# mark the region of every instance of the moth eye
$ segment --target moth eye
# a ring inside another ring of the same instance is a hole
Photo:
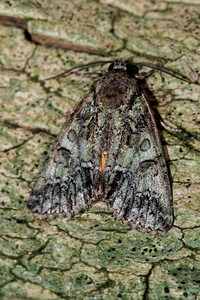
[[[127,71],[130,75],[133,75],[138,74],[139,70],[137,66],[134,64],[128,64],[126,65]]]
[[[113,63],[108,67],[108,71],[114,70],[113,69],[114,63]]]

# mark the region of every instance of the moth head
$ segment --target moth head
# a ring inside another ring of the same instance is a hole
[[[132,63],[130,63],[123,61],[117,61],[115,62],[114,62],[110,65],[108,69],[109,71],[114,70],[123,70],[127,71],[128,74],[132,76],[133,76],[139,73],[139,69],[136,64]]]

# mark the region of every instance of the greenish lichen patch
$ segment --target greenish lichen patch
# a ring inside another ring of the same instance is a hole
[[[150,10],[161,12],[166,9],[167,5],[168,4],[163,2],[165,1],[159,2],[152,2],[147,0],[143,1],[140,1],[136,2],[132,0],[125,1],[115,0],[101,0],[100,3],[111,5],[118,8],[123,11],[123,10],[128,12],[134,15],[140,16],[141,17]]]
[[[1,120],[16,127],[38,128],[55,131],[57,126],[56,120],[60,126],[58,118],[59,119],[61,114],[59,110],[51,103],[51,99],[46,92],[41,86],[41,85],[30,80],[28,80],[25,74],[20,74],[13,72],[11,73],[1,74],[1,77],[5,76],[4,77],[5,86],[1,92],[0,104],[1,110],[5,113],[1,114]],[[53,119],[52,126],[47,125],[50,119]],[[41,116],[43,116],[43,120],[41,122]],[[46,127],[45,124],[45,118],[46,120]]]
[[[16,282],[18,281],[11,282],[7,284],[2,288],[0,292],[0,297],[1,295],[2,299],[12,299],[12,297],[18,297],[18,299],[24,299],[26,295],[25,288],[22,281]]]
[[[182,161],[177,161],[173,162],[170,164],[171,170],[172,175],[175,182],[187,182],[188,184],[197,183],[198,183],[199,177],[199,169],[196,168],[197,165],[195,161],[189,161],[185,159],[180,160]]]
[[[56,270],[69,270],[74,263],[78,261],[79,261],[79,255],[81,246],[80,242],[76,240],[71,238],[64,233],[58,233],[54,236],[49,235],[48,240],[45,244],[45,249],[40,252],[36,253],[36,255],[29,261],[29,265],[35,267],[33,268],[38,270],[41,268],[48,268]],[[41,238],[41,235],[37,237],[37,238]]]
[[[165,20],[169,20],[173,22],[175,28],[179,28],[180,30],[184,30],[185,34],[190,34],[190,36],[193,36],[198,38],[199,34],[199,21],[198,17],[199,13],[199,6],[198,8],[199,3],[198,0],[191,1],[187,0],[183,0],[185,1],[164,1],[167,6],[163,11],[148,11],[146,15],[147,20],[148,19],[155,19],[158,23],[160,19],[162,21],[161,22]]]
[[[29,238],[29,239],[34,238],[37,232],[37,230],[34,230],[29,228],[19,221],[14,219],[7,220],[1,217],[0,219],[1,225],[1,230],[0,235],[9,237],[14,238],[26,239]],[[22,243],[19,243],[18,247],[20,247],[20,244]]]
[[[120,37],[127,38],[131,37],[130,32],[134,30],[134,36],[143,38],[147,37],[151,37],[151,39],[158,38],[170,42],[170,40],[175,40],[180,42],[184,42],[185,46],[194,50],[196,50],[195,46],[199,46],[199,42],[197,36],[193,35],[189,32],[188,28],[183,26],[179,26],[177,18],[176,19],[170,18],[157,19],[156,17],[151,17],[143,18],[136,16],[130,16],[125,13],[121,13],[117,19],[114,26],[116,34]],[[164,11],[170,14],[170,10],[166,10]]]
[[[173,228],[165,236],[152,236],[130,228],[115,219],[106,206],[99,203],[70,220],[65,219],[41,220],[32,217],[26,206],[33,181],[55,136],[59,131],[69,112],[92,83],[94,79],[73,75],[69,77],[42,81],[45,79],[77,65],[105,59],[124,58],[131,58],[136,62],[148,62],[156,64],[165,61],[167,69],[191,77],[180,63],[183,59],[191,70],[198,73],[200,68],[200,37],[199,0],[169,1],[127,1],[111,0],[89,1],[76,0],[71,2],[63,0],[58,2],[38,0],[24,1],[2,0],[0,4],[0,15],[23,19],[15,26],[29,25],[30,32],[14,27],[0,26],[0,55],[1,59],[0,90],[0,117],[1,121],[0,142],[0,223],[0,296],[1,300],[16,299],[54,300],[73,299],[99,300],[134,299],[138,300],[185,299],[199,299],[200,258],[199,253],[200,204],[199,193],[199,101],[200,89],[198,85],[188,84],[163,73],[156,72],[147,79],[149,89],[157,103],[158,111],[167,124],[179,128],[182,132],[160,131],[169,162],[173,185],[173,202],[175,218]],[[35,34],[46,35],[51,39],[61,39],[76,46],[82,52],[44,47],[30,40]],[[104,73],[108,65],[102,66],[98,65],[83,72],[91,72]],[[100,55],[89,55],[91,49]],[[110,53],[105,58],[101,55],[106,53]],[[147,67],[140,71],[148,71]]]
[[[182,259],[181,261],[173,262],[167,262],[162,264],[155,267],[150,277],[149,284],[149,291],[148,295],[149,299],[155,300],[160,299],[197,299],[199,293],[199,289],[200,267],[199,262],[191,259]]]
[[[116,222],[113,218],[111,213],[105,208],[99,210],[96,206],[91,208],[91,211],[93,211],[96,213],[91,213],[87,212],[83,214],[78,216],[71,220],[63,219],[58,220],[58,228],[63,230],[71,236],[75,238],[88,243],[97,244],[102,240],[107,239],[109,240],[114,233],[126,232],[129,231],[129,227],[125,226],[120,222]]]
[[[168,152],[170,159],[175,161],[181,159],[183,159],[188,156],[186,155],[189,153],[189,149],[185,145],[181,145],[177,144],[179,145],[169,145],[167,149],[168,149]]]
[[[1,191],[0,212],[2,217],[4,218],[20,220],[30,220],[30,216],[27,212],[26,204],[25,200],[28,195],[28,187],[27,183],[22,181],[18,181],[14,178],[8,179],[12,175],[7,175],[3,173],[4,174],[0,174],[1,183],[0,185]],[[23,191],[25,190],[26,192]]]
[[[0,51],[1,63],[4,67],[5,68],[17,70],[23,70],[26,64],[28,59],[30,58],[35,48],[35,46],[29,41],[25,38],[24,33],[21,29],[0,26],[0,43],[5,46],[4,47],[0,47]]]
[[[164,59],[170,58],[168,59],[178,59],[182,53],[181,54],[182,47],[181,43],[176,42],[175,46],[173,41],[173,43],[168,43],[166,46],[165,39],[161,40],[160,38],[146,39],[148,38],[141,40],[141,38],[139,37],[130,37],[127,43],[127,47],[129,50],[134,51],[141,54],[142,55],[144,55],[144,50],[145,48],[145,53],[150,56],[156,57],[160,58],[161,54]]]
[[[174,183],[173,187],[174,191],[174,199],[175,217],[176,215],[175,221],[175,225],[176,225],[182,228],[192,228],[198,226],[200,226],[200,220],[199,211],[200,207],[199,194],[199,184],[192,184],[188,182],[184,183]]]
[[[12,273],[11,275],[10,269],[12,268],[12,264],[16,262],[15,261],[7,258],[6,259],[4,258],[5,259],[0,259],[0,287],[4,286],[7,283],[13,280],[14,277]]]
[[[181,56],[182,57],[178,60],[174,61],[169,61],[166,65],[166,67],[181,74],[183,74],[187,77],[191,78],[191,75],[189,71],[198,73],[199,65],[199,51],[197,51],[191,55],[191,51],[187,49],[187,51],[185,48],[185,54]],[[192,89],[190,85],[181,84],[181,82],[179,82],[179,94],[180,100],[184,98],[182,97],[181,99],[181,93],[184,93],[185,97],[187,95],[186,99],[191,99],[198,100],[198,96],[199,86],[193,86],[193,88]],[[189,37],[182,42],[184,43],[189,42],[190,38]],[[196,50],[197,44],[195,47],[195,44],[192,50]],[[188,47],[189,48],[193,45],[189,44]],[[195,90],[196,92],[196,98],[192,95],[195,95]]]
[[[105,289],[104,292],[100,291],[94,296],[85,296],[84,299],[89,300],[95,299],[96,300],[105,300],[110,299],[108,300],[122,299],[126,300],[133,299],[139,300],[143,298],[144,291],[145,287],[145,278],[141,277],[139,278],[132,273],[126,272],[122,272],[121,274],[117,273],[112,273],[109,275],[110,283]]]
[[[24,279],[33,283],[41,284],[41,280],[40,276],[37,276],[34,271],[33,273],[32,271],[32,273],[26,270],[27,269],[22,266],[18,265],[16,267],[12,269],[12,273],[18,277],[18,278],[23,279]]]
[[[81,47],[85,48],[86,53],[88,49],[102,51],[102,53],[108,53],[111,51],[116,51],[122,48],[123,43],[112,35],[111,33],[104,33],[84,24],[73,23],[71,24],[66,24],[66,26],[63,26],[63,23],[49,23],[42,21],[28,21],[28,29],[31,34],[38,35],[42,35],[49,36],[56,39],[65,41],[74,45],[81,48]]]
[[[41,246],[39,242],[38,241],[29,239],[30,240],[25,240],[15,239],[7,237],[8,238],[1,238],[0,243],[0,253],[6,257],[8,256],[10,258],[17,258],[23,255],[29,254],[29,255],[33,252],[38,250]]]
[[[120,244],[124,241],[120,235],[117,240],[115,245],[111,245],[108,249],[108,240],[106,243],[106,240],[101,242],[101,246],[95,245],[91,245],[85,244],[81,252],[81,261],[86,263],[97,267],[100,269],[102,268],[107,270],[111,274],[116,274],[118,271],[122,281],[123,276],[128,277],[133,273],[138,276],[147,275],[152,265],[148,263],[141,263],[131,258],[127,253],[127,249],[121,248],[123,249],[116,249],[116,243]],[[121,257],[116,258],[117,254]],[[104,250],[104,245],[106,246]],[[107,244],[107,250],[106,248]]]
[[[40,276],[42,281],[42,286],[49,288],[53,291],[64,296],[76,297],[84,300],[84,294],[91,293],[95,293],[95,291],[99,291],[101,288],[105,287],[109,284],[109,280],[105,278],[104,272],[96,272],[96,269],[85,265],[81,263],[77,263],[70,270],[65,272],[55,271],[44,269],[40,272]]]
[[[40,161],[44,158],[45,152],[47,149],[47,145],[49,145],[49,138],[46,144],[44,138],[42,145],[41,142],[39,150],[36,146],[36,142],[41,141],[41,137],[37,137],[37,135],[34,136],[33,141],[30,139],[24,144],[5,152],[3,157],[0,160],[1,166],[1,175],[0,173],[1,181],[0,185],[2,197],[0,203],[0,207],[3,209],[7,209],[7,216],[18,218],[27,217],[27,211],[23,211],[26,207],[26,202],[24,202],[27,198],[29,194],[30,188],[30,183],[33,179],[38,166]],[[38,158],[36,155],[38,152]],[[26,157],[26,159],[23,158]]]
[[[4,123],[3,121],[0,125],[0,130],[1,128],[0,134],[0,138],[1,142],[0,147],[0,151],[5,152],[7,152],[11,150],[12,149],[19,147],[28,141],[31,135],[30,131],[24,130],[20,128],[9,128],[9,124],[7,128]]]
[[[40,7],[40,4],[37,8],[35,1],[23,1],[17,2],[13,0],[9,1],[3,0],[2,2],[1,0],[0,11],[2,15],[4,15],[13,17],[13,16],[21,18],[33,18],[46,19],[47,15],[45,11]]]
[[[154,262],[162,260],[166,257],[170,258],[171,254],[173,257],[176,252],[178,256],[178,251],[182,249],[183,244],[180,240],[181,236],[180,232],[171,230],[168,234],[163,237],[153,237],[146,234],[140,234],[136,231],[132,230],[125,234],[118,234],[117,239],[115,234],[110,235],[109,239],[105,239],[103,240],[95,246],[91,247],[87,245],[83,247],[81,259],[86,262],[91,264],[98,263],[98,266],[106,268],[110,271],[117,271],[120,267],[128,269],[135,269],[135,273],[139,273],[140,264],[135,264],[135,262],[146,263],[147,269],[148,271],[148,264]]]
[[[25,283],[21,280],[16,280],[18,281],[13,281],[7,284],[3,287],[2,288],[0,292],[0,296],[2,300],[15,299],[25,300],[29,299],[34,300],[40,299],[49,300],[61,300],[66,299],[57,295],[51,291],[49,290],[51,289],[41,287],[39,284],[35,284],[28,282]]]
[[[198,115],[199,108],[199,104],[196,100],[196,102],[192,101],[173,101],[172,103],[168,105],[168,118],[171,122],[176,124],[189,132],[193,132],[195,133],[199,132],[199,127],[198,120],[199,116]],[[182,97],[188,97],[188,95],[184,95],[182,92]]]
[[[184,236],[183,240],[187,247],[193,248],[194,250],[198,250],[199,252],[200,246],[200,230],[198,226],[197,228],[185,230],[184,232]]]
[[[64,22],[70,22],[79,24],[80,23],[88,24],[90,26],[96,24],[100,30],[104,31],[110,31],[112,27],[112,16],[116,11],[116,9],[106,6],[102,5],[95,1],[85,1],[77,0],[72,2],[68,2],[66,6],[66,0],[61,0],[56,5],[56,9],[54,3],[50,1],[42,1],[40,0],[36,2],[33,0],[29,1],[17,2],[12,0],[8,2],[4,0],[1,1],[0,10],[1,14],[12,17],[13,16],[26,19],[43,20],[51,22],[54,20],[54,22],[62,20]],[[74,11],[80,12],[75,14]]]
[[[77,56],[76,52],[70,50],[66,51],[67,50],[53,48],[49,48],[47,53],[47,48],[42,46],[37,47],[32,56],[28,62],[26,66],[26,71],[32,78],[37,77],[40,79],[44,79],[53,76],[62,72],[63,70],[72,68],[72,67],[91,62],[94,62],[102,59],[102,57],[95,55],[92,56],[86,53],[81,53]],[[51,80],[51,84],[55,85],[55,86],[55,90],[59,88],[59,85],[63,82],[60,80],[58,85],[57,80]],[[82,78],[75,76],[80,85],[83,80],[84,84],[88,79],[81,77]],[[44,81],[43,85],[44,84],[48,86],[48,81]],[[97,70],[99,68],[94,66],[94,70]],[[38,70],[38,65],[40,67]],[[50,86],[53,88],[54,86]]]
[[[191,34],[184,28],[177,27],[177,21],[175,24],[173,19],[159,20],[151,18],[147,18],[129,17],[126,13],[122,13],[117,19],[114,26],[116,35],[121,38],[125,39],[127,42],[127,47],[128,49],[137,53],[144,54],[144,48],[146,54],[155,57],[159,57],[175,60],[184,54],[187,56],[188,52],[186,47],[191,48],[196,52],[196,48],[199,44],[198,39],[194,37],[191,42]],[[182,47],[184,43],[185,47]]]

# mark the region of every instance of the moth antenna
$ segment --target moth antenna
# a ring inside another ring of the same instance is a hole
[[[150,63],[138,63],[130,62],[130,63],[139,67],[144,66],[167,74],[180,80],[193,84],[199,85],[199,83],[188,79],[184,76],[180,76],[162,67],[156,66]],[[43,81],[53,79],[59,78],[65,75],[67,76],[71,74],[75,70],[80,69],[80,70],[94,65],[101,64],[115,63],[118,60],[110,60],[106,61],[98,61],[85,64],[76,66],[63,72],[51,77],[49,77],[45,79],[43,79]]]
[[[157,66],[154,65],[149,63],[135,63],[135,65],[141,66],[145,66],[151,68],[155,70],[160,71],[169,75],[183,81],[193,84],[199,85],[199,83],[188,79],[183,75],[184,76],[180,76],[164,68]]]
[[[63,76],[67,74],[67,76],[71,74],[71,72],[72,74],[74,70],[88,68],[86,67],[98,64],[103,64],[112,63],[116,61],[107,60],[109,61],[99,61],[93,62],[86,64],[76,66],[63,72],[51,77],[44,79],[42,80],[48,80],[58,78]]]

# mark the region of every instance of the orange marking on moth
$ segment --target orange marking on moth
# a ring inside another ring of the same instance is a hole
[[[26,130],[31,130],[31,127],[29,126],[24,126],[23,128]]]
[[[104,149],[101,153],[101,159],[99,169],[100,173],[101,172],[105,169],[106,165],[106,162],[108,157],[106,153],[105,151],[104,153]]]

